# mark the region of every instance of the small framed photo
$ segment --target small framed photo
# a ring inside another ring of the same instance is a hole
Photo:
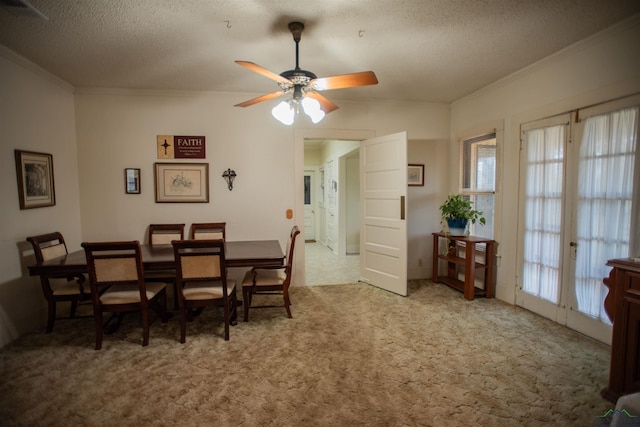
[[[140,170],[139,168],[125,168],[125,194],[141,194]]]
[[[55,206],[55,195],[53,165],[53,160],[51,154],[42,153],[18,150],[15,150],[15,157],[20,207],[21,210],[35,208],[51,206]]]
[[[424,186],[424,164],[408,164],[408,186]]]
[[[209,192],[208,163],[155,163],[155,171],[156,203],[209,203]]]

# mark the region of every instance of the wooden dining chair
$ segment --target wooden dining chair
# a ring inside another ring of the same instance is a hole
[[[225,247],[223,239],[216,240],[186,240],[173,242],[176,270],[179,319],[181,332],[180,343],[184,343],[186,339],[186,320],[192,320],[194,310],[201,310],[205,307],[212,306],[222,306],[224,321],[224,339],[229,341],[229,326],[237,324],[237,301],[235,280],[227,279],[227,274],[225,260]]]
[[[148,243],[150,246],[157,245],[170,245],[173,240],[183,240],[185,224],[150,224],[148,231]],[[173,284],[173,294],[174,308],[177,309],[176,284],[175,286],[176,278],[175,269],[171,269],[169,270],[159,270],[145,271],[145,280],[148,282],[160,282]]]
[[[78,304],[82,301],[88,301],[90,298],[90,290],[84,286],[86,280],[84,275],[51,277],[40,276],[40,280],[43,293],[48,305],[48,311],[46,333],[51,333],[56,319],[66,319],[75,318]],[[57,257],[64,256],[68,253],[66,245],[63,236],[59,231],[35,236],[27,237],[27,241],[31,243],[37,263],[39,264]],[[61,317],[57,317],[56,312],[58,302],[70,302],[69,316]]]
[[[191,224],[190,231],[190,240],[198,240],[207,239],[205,240],[219,239],[226,240],[226,222],[213,222],[209,223],[195,223]]]
[[[81,243],[86,255],[94,314],[96,333],[96,350],[101,349],[102,345],[104,324],[103,319],[103,312],[120,313],[134,311],[141,311],[143,334],[142,346],[147,346],[149,342],[149,309],[151,308],[158,313],[163,323],[168,322],[168,315],[166,311],[166,284],[158,282],[146,283],[144,279],[144,272],[139,241],[129,241],[125,242],[87,242]]]
[[[255,267],[247,272],[243,280],[242,287],[244,311],[244,322],[248,321],[249,313],[249,308],[264,308],[279,307],[281,306],[267,305],[253,306],[253,295],[283,295],[284,305],[286,309],[288,317],[292,318],[290,307],[289,287],[291,282],[294,251],[296,238],[300,233],[298,226],[294,226],[291,231],[287,246],[288,246],[285,258],[281,266],[273,266]]]

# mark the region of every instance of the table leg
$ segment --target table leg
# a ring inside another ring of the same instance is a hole
[[[474,300],[474,295],[475,267],[475,244],[468,241],[466,243],[465,255],[466,259],[465,267],[464,290],[464,298],[468,300]]]
[[[485,271],[485,298],[492,298],[494,293],[495,267],[495,246],[493,242],[488,242],[486,245],[486,257],[485,262],[486,266]]]
[[[439,256],[438,258],[439,250],[439,237],[435,233],[433,236],[433,244],[432,273],[432,279],[433,283],[438,283],[438,276]]]

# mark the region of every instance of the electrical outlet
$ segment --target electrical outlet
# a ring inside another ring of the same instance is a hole
[[[418,266],[422,267],[423,265],[423,261],[421,257],[419,260],[418,258]]]

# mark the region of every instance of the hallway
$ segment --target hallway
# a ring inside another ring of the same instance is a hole
[[[339,256],[335,254],[326,246],[318,242],[307,242],[305,245],[305,263],[306,285],[311,286],[315,285],[340,284],[357,283],[359,276],[359,255],[355,255]]]

